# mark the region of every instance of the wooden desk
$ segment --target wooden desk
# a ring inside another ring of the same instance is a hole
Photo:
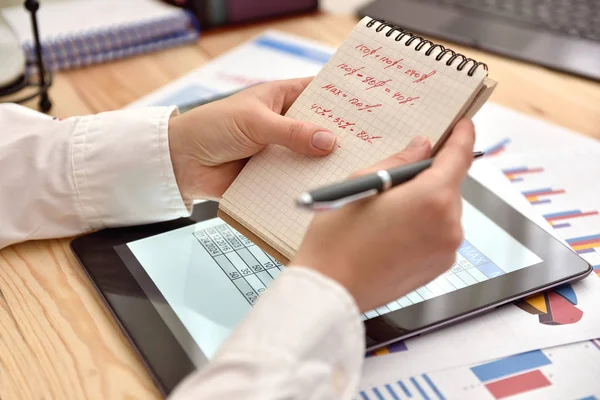
[[[140,361],[97,294],[68,247],[70,239],[62,239],[23,243],[0,251],[0,398],[71,399],[104,398],[159,398],[160,394]],[[237,45],[266,28],[272,28],[312,38],[337,47],[342,42],[357,21],[354,17],[317,14],[205,34],[196,44],[130,59],[57,74],[51,93],[54,102],[53,115],[64,117],[117,109],[156,89]],[[501,83],[491,100],[600,139],[600,84],[553,72],[530,65],[451,45],[455,49],[476,59],[483,60],[489,65],[492,77]]]

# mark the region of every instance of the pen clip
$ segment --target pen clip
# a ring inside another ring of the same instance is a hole
[[[370,197],[378,193],[378,189],[371,189],[366,191],[333,201],[321,202],[315,202],[309,207],[314,211],[323,211],[335,209],[340,208],[345,205],[350,203]]]

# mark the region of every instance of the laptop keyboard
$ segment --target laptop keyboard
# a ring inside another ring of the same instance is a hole
[[[529,26],[549,30],[554,32],[591,40],[600,41],[600,1],[596,0],[425,0],[431,3],[445,4],[481,12],[523,23]]]

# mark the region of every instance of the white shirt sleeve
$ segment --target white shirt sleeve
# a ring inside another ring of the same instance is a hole
[[[0,104],[0,220],[2,224],[0,231],[0,248],[22,241],[74,235],[91,230],[107,227],[149,223],[186,216],[190,214],[183,202],[173,174],[168,145],[168,121],[171,114],[177,112],[175,107],[162,107],[102,113],[96,115],[69,118],[62,121],[14,104]]]
[[[221,348],[209,366],[193,374],[174,391],[171,400],[196,399],[299,400],[351,399],[356,393],[364,356],[364,328],[354,301],[347,291],[337,283],[310,269],[295,267],[290,267],[281,273],[253,308],[248,316]]]
[[[161,107],[111,112],[59,120],[13,104],[0,104],[0,220],[4,226],[0,230],[0,248],[22,241],[73,235],[99,228],[157,222],[189,215],[189,210],[182,201],[173,173],[168,144],[168,119],[177,111],[175,107]],[[364,329],[354,300],[341,285],[307,268],[289,267],[277,278],[240,326],[226,342],[211,363],[185,380],[172,395],[173,399],[205,399],[209,400],[240,399],[287,399],[294,400],[351,399],[357,387],[364,353]]]

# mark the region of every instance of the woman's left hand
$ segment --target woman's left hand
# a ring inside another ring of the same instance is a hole
[[[206,199],[219,199],[241,171],[249,157],[259,152],[267,145],[272,144],[284,146],[298,153],[310,156],[323,156],[329,154],[335,146],[335,134],[317,125],[282,116],[307,86],[313,78],[302,78],[265,83],[250,88],[224,99],[207,104],[172,118],[169,122],[169,142],[171,158],[176,179],[183,198],[187,201],[199,198]]]

